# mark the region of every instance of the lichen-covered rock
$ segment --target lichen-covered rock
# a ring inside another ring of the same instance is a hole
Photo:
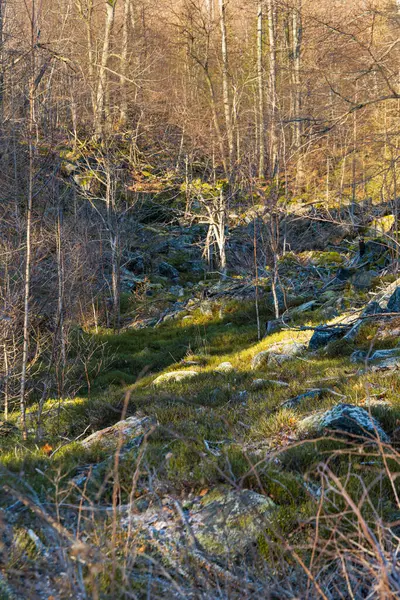
[[[250,490],[233,491],[217,490],[207,495],[202,499],[200,507],[192,513],[191,525],[198,540],[205,550],[216,555],[238,555],[255,542],[265,529],[265,526],[276,506],[271,499]]]
[[[251,368],[254,370],[260,369],[268,363],[273,361],[274,362],[280,363],[294,358],[300,354],[305,350],[305,346],[297,342],[292,342],[290,343],[278,343],[274,344],[269,348],[256,354],[253,358],[251,364]]]
[[[118,422],[114,425],[98,431],[85,438],[81,443],[84,448],[88,449],[96,445],[105,450],[113,450],[124,447],[128,444],[134,446],[139,445],[145,434],[149,432],[155,425],[155,421],[148,417],[139,417],[133,416]]]
[[[153,382],[153,386],[158,386],[166,383],[183,381],[181,380],[192,378],[198,375],[198,371],[186,370],[179,371],[175,371],[163,374],[157,377]]]
[[[332,430],[359,436],[376,438],[377,436],[384,442],[389,442],[389,438],[377,420],[370,415],[368,411],[361,407],[349,404],[341,403],[329,410],[314,414],[300,421],[298,425],[298,430],[301,435],[320,435],[328,431]]]
[[[215,369],[215,371],[221,373],[228,373],[233,371],[235,369],[234,368],[231,362],[221,362]]]

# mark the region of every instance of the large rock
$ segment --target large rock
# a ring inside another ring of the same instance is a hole
[[[328,411],[320,412],[305,418],[298,425],[298,430],[301,435],[321,435],[326,432],[332,430],[359,436],[376,438],[377,436],[384,442],[389,442],[389,438],[376,419],[370,416],[369,412],[363,408],[350,404],[340,403]]]
[[[316,350],[322,348],[326,346],[331,342],[339,339],[345,335],[346,331],[343,327],[329,327],[325,325],[316,328],[309,342],[308,350]]]
[[[205,496],[199,509],[192,514],[191,525],[198,540],[205,550],[216,555],[238,555],[244,551],[261,536],[276,506],[271,499],[250,490],[233,491],[217,490]]]
[[[166,383],[175,382],[179,382],[185,379],[193,378],[198,375],[198,371],[184,370],[179,371],[175,371],[163,374],[157,377],[153,382],[153,386],[158,386]]]
[[[168,263],[166,262],[161,262],[159,265],[158,270],[160,275],[168,278],[172,280],[178,280],[179,278],[179,273],[177,269]]]
[[[92,434],[83,440],[81,444],[85,449],[89,449],[94,446],[100,447],[101,450],[111,451],[128,446],[135,446],[140,444],[145,434],[150,432],[155,425],[155,421],[148,417],[139,417],[133,416],[121,421],[114,425],[98,431]]]
[[[252,360],[251,365],[251,369],[256,370],[262,368],[270,362],[281,363],[294,358],[300,354],[305,350],[305,346],[303,344],[296,342],[292,342],[288,343],[278,343],[274,344],[269,348],[256,354]]]

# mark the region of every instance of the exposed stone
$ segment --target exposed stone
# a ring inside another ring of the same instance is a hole
[[[392,356],[394,357],[390,357],[371,365],[371,370],[375,372],[377,371],[396,370],[400,368],[400,356]]]
[[[385,349],[374,351],[370,358],[371,363],[372,362],[385,360],[389,358],[396,357],[400,358],[400,348],[394,348],[390,349]]]
[[[192,513],[191,524],[196,537],[205,550],[216,555],[238,555],[246,550],[263,532],[276,506],[272,500],[267,497],[250,490],[232,491],[221,491],[217,490],[210,493],[202,499],[200,508]]]
[[[309,390],[306,392],[288,400],[287,400],[280,405],[285,408],[294,408],[298,406],[303,400],[312,399],[319,399],[323,396],[326,391],[325,389],[316,388],[316,389]]]
[[[88,449],[95,445],[100,447],[105,450],[114,450],[119,447],[135,446],[140,444],[144,435],[150,431],[155,425],[155,421],[148,417],[139,417],[133,416],[118,422],[114,425],[98,431],[92,434],[79,443],[86,449]]]
[[[368,354],[366,351],[356,350],[351,354],[350,358],[350,362],[353,363],[360,363],[365,362],[366,359]]]
[[[289,384],[283,381],[277,380],[263,379],[259,378],[254,380],[251,385],[252,389],[257,390],[264,389],[264,388],[273,386],[280,387],[289,387]]]
[[[153,381],[153,385],[156,386],[172,382],[179,382],[185,379],[193,378],[199,374],[198,371],[182,370],[180,371],[175,371],[166,373],[159,376]]]
[[[397,287],[393,293],[390,297],[387,304],[387,312],[400,312],[400,287]]]
[[[166,262],[161,262],[158,267],[159,274],[172,280],[176,280],[179,279],[179,273],[175,267]]]
[[[376,419],[371,416],[368,411],[361,407],[349,404],[341,403],[327,411],[320,412],[307,417],[299,422],[298,429],[300,435],[320,435],[331,430],[364,437],[374,437],[378,436],[382,441],[388,442],[389,438]]]
[[[235,369],[234,368],[231,362],[221,362],[215,369],[215,371],[221,373],[228,373],[233,371]]]
[[[305,346],[297,342],[293,342],[291,343],[276,343],[266,350],[262,351],[255,355],[251,362],[251,368],[254,370],[261,368],[271,361],[279,363],[295,358],[305,350]]]
[[[177,297],[183,297],[184,295],[184,288],[180,286],[176,285],[177,286],[173,286],[169,289],[169,293]]]
[[[316,350],[322,348],[326,346],[331,342],[339,339],[344,336],[346,330],[342,327],[329,327],[325,325],[316,328],[309,342],[308,350]]]

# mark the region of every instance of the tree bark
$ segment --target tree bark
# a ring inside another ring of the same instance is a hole
[[[270,177],[274,177],[278,171],[279,152],[277,128],[277,88],[276,84],[277,80],[276,41],[276,15],[275,0],[267,0],[268,29],[269,51],[269,103],[270,107],[269,148],[269,173]]]
[[[259,0],[258,4],[257,27],[257,64],[258,86],[258,102],[259,128],[258,150],[259,158],[258,172],[260,180],[265,174],[265,143],[264,120],[264,76],[263,53],[263,0]]]
[[[111,35],[114,20],[116,0],[106,0],[106,14],[104,32],[104,38],[101,58],[98,77],[98,81],[96,101],[95,126],[95,135],[101,137],[103,133],[104,123],[104,113],[106,108],[107,88],[107,66],[109,59]]]
[[[222,68],[222,79],[223,101],[226,127],[229,155],[229,168],[231,168],[234,148],[234,140],[232,118],[230,95],[228,49],[226,18],[226,4],[225,0],[219,0],[220,14],[221,42]]]

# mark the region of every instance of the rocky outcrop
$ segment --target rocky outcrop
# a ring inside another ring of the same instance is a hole
[[[354,436],[360,436],[364,438],[375,438],[379,437],[381,441],[386,442],[390,441],[388,436],[377,420],[370,415],[368,411],[361,407],[349,404],[341,403],[327,411],[319,412],[301,420],[298,425],[298,432],[305,437],[315,435],[321,435],[330,431],[350,434]]]

